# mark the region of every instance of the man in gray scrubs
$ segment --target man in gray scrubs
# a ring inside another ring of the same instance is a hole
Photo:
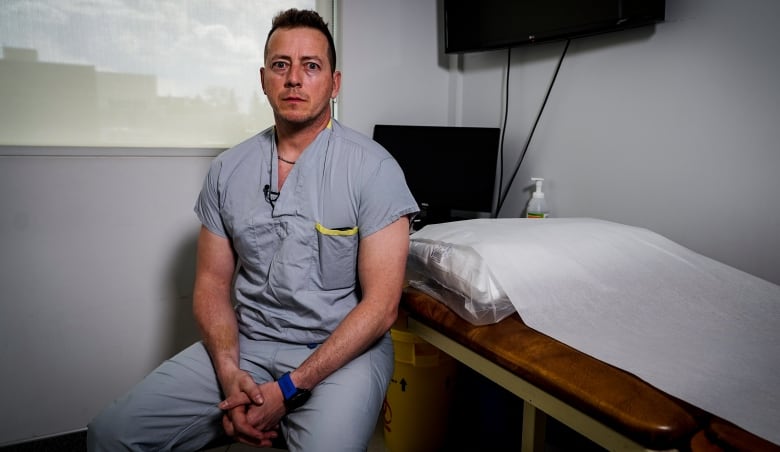
[[[88,450],[196,450],[227,436],[250,445],[269,447],[280,434],[291,451],[364,451],[372,434],[393,369],[393,350],[388,331],[396,319],[408,248],[409,217],[418,211],[398,165],[380,145],[331,119],[329,101],[339,93],[341,74],[335,70],[336,58],[333,40],[323,20],[315,12],[290,10],[276,16],[266,42],[264,67],[260,71],[262,87],[274,112],[275,125],[225,152],[213,161],[194,209],[202,223],[198,246],[193,310],[204,338],[161,365],[123,397],[106,408],[88,427]]]

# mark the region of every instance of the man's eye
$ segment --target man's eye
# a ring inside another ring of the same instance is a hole
[[[319,69],[319,65],[316,63],[311,62],[306,65],[308,70],[315,70]]]
[[[283,69],[286,67],[286,63],[281,61],[277,61],[277,62],[272,63],[272,67],[276,69]]]

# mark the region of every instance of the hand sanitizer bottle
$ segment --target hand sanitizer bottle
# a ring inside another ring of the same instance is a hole
[[[535,191],[532,195],[532,197],[528,204],[526,212],[526,218],[532,218],[542,219],[548,217],[549,213],[546,205],[544,193],[542,191],[542,184],[544,180],[543,178],[530,178],[536,185]]]

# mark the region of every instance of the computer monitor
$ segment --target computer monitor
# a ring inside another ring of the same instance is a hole
[[[421,208],[421,220],[426,224],[481,217],[492,217],[494,213],[493,203],[500,132],[500,128],[435,126],[395,125],[376,124],[374,128],[373,138],[388,150],[397,161],[404,172],[408,186]]]

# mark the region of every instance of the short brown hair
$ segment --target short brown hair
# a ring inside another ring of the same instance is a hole
[[[268,49],[268,42],[272,34],[279,28],[311,28],[320,31],[327,38],[328,44],[328,57],[331,68],[331,73],[335,72],[336,64],[336,53],[334,41],[331,33],[325,21],[316,11],[310,10],[300,10],[293,8],[278,13],[272,20],[272,26],[267,36],[264,51],[264,58],[267,57]]]

